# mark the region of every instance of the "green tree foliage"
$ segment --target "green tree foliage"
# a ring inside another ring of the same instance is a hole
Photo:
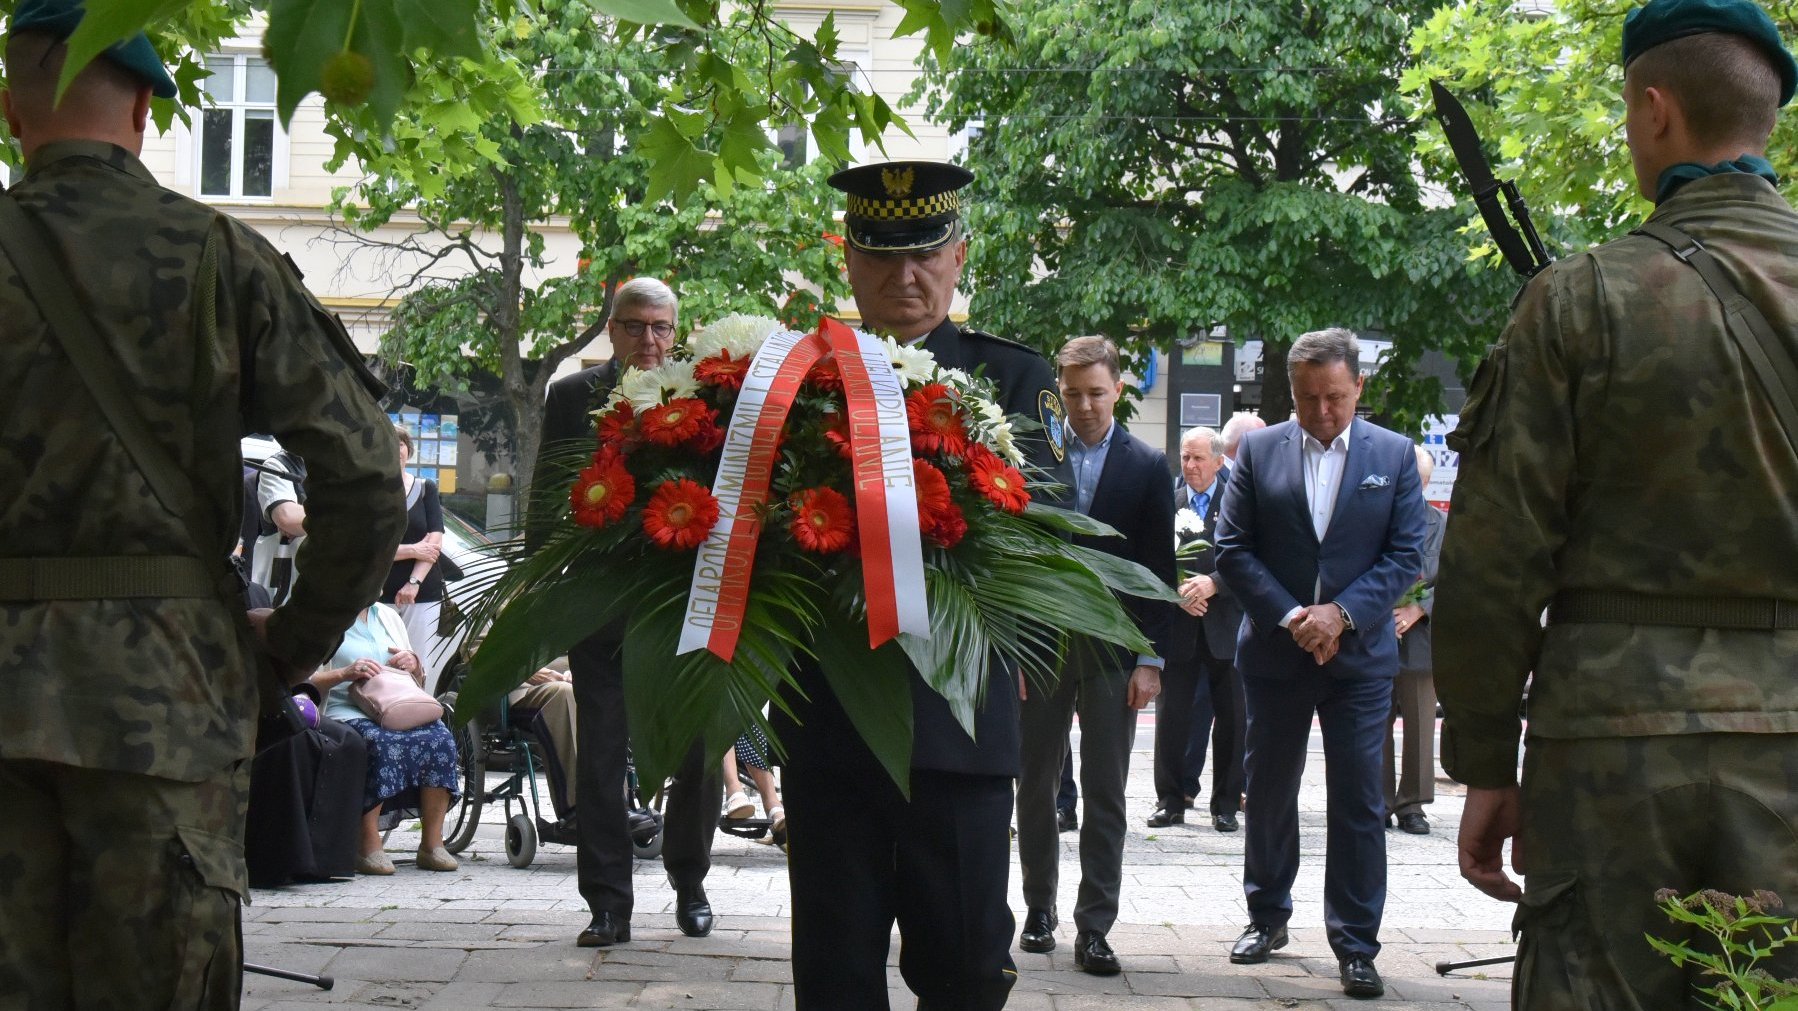
[[[64,82],[105,47],[146,27],[175,65],[180,97],[157,105],[157,120],[165,128],[178,111],[199,105],[200,55],[211,50],[254,8],[268,14],[264,50],[278,77],[278,111],[285,125],[304,96],[317,91],[359,128],[384,137],[421,83],[505,73],[504,34],[487,31],[489,20],[518,25],[560,16],[561,0],[87,0],[88,15],[72,38]],[[608,33],[596,43],[609,47],[651,46],[667,53],[670,83],[641,125],[632,145],[659,152],[649,166],[651,194],[685,199],[707,178],[726,188],[733,178],[757,173],[758,152],[740,141],[751,125],[808,121],[820,151],[845,157],[851,129],[875,144],[889,126],[904,127],[881,98],[856,89],[850,76],[832,71],[834,36],[801,39],[779,28],[774,0],[725,5],[718,0],[591,0],[590,10],[607,19]],[[896,0],[906,13],[895,34],[923,34],[930,49],[946,55],[964,31],[1003,38],[1009,30],[997,0]],[[743,23],[756,27],[777,50],[764,62],[742,65],[729,56]],[[504,94],[476,86],[463,97],[471,116],[484,119],[511,112]],[[0,13],[9,17],[18,0],[0,0]],[[476,141],[451,137],[450,148]]]
[[[665,279],[682,298],[682,328],[731,311],[809,313],[807,327],[845,290],[835,249],[825,239],[833,205],[821,165],[792,170],[779,168],[780,153],[759,126],[699,123],[694,139],[733,129],[753,158],[754,172],[695,181],[692,198],[676,206],[658,198],[650,171],[660,152],[650,125],[676,75],[668,49],[643,43],[608,44],[613,27],[590,0],[541,0],[534,16],[506,15],[496,7],[482,25],[483,47],[504,61],[508,75],[483,78],[481,86],[510,81],[540,93],[534,117],[470,122],[460,96],[477,83],[458,75],[418,80],[385,139],[338,122],[338,158],[356,157],[368,178],[338,194],[337,207],[350,227],[360,232],[419,220],[421,229],[396,242],[365,235],[366,251],[403,266],[395,328],[383,338],[382,356],[412,364],[418,384],[469,393],[478,374],[498,375],[515,475],[526,486],[537,448],[545,383],[556,366],[600,336],[618,283],[641,274]],[[785,39],[744,18],[726,23],[718,38],[720,58],[751,66],[776,58]],[[544,278],[547,233],[564,227],[579,240],[582,267]],[[427,152],[461,132],[472,138],[474,157],[443,163]],[[823,286],[787,306],[800,281]]]
[[[1514,282],[1489,266],[1471,262],[1458,230],[1468,216],[1426,193],[1412,154],[1419,123],[1397,90],[1410,26],[1436,7],[1436,0],[1330,0],[1273,4],[1242,0],[1046,0],[1012,21],[1016,49],[969,48],[928,66],[922,89],[933,113],[955,128],[980,124],[966,160],[980,176],[974,208],[970,312],[979,324],[1051,349],[1073,333],[1105,332],[1137,359],[1196,330],[1224,324],[1237,339],[1263,338],[1269,353],[1262,413],[1283,419],[1290,408],[1283,353],[1298,334],[1334,324],[1388,335],[1395,344],[1368,402],[1409,427],[1440,406],[1440,384],[1413,371],[1421,353],[1432,348],[1469,360],[1492,339]]]
[[[1443,7],[1418,25],[1409,43],[1414,59],[1403,75],[1403,90],[1425,101],[1431,78],[1458,94],[1474,119],[1498,177],[1516,181],[1539,226],[1559,256],[1612,238],[1646,216],[1652,205],[1637,194],[1623,131],[1621,36],[1624,17],[1640,0],[1564,0],[1519,4],[1512,0],[1466,0]],[[1416,134],[1421,157],[1437,178],[1450,179],[1454,165],[1440,129],[1425,129]],[[1775,131],[1769,156],[1778,167],[1789,170],[1798,160],[1798,126],[1788,114]],[[1798,37],[1798,0],[1760,0],[1789,40]],[[1469,231],[1484,257],[1497,257],[1481,225]],[[1782,189],[1789,199],[1798,196],[1798,185],[1788,179]]]

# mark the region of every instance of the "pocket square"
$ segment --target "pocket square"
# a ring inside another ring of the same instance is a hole
[[[1360,489],[1375,489],[1387,487],[1390,483],[1389,478],[1385,475],[1369,475],[1362,481],[1358,487]]]

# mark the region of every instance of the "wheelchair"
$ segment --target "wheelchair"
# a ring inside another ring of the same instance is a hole
[[[452,719],[461,770],[462,792],[445,819],[445,849],[458,855],[471,844],[485,809],[496,803],[502,807],[505,827],[504,846],[508,863],[523,870],[533,863],[539,841],[567,845],[576,845],[575,812],[565,804],[567,777],[572,774],[553,747],[536,710],[514,707],[504,698],[493,711],[473,717],[457,728]],[[643,800],[633,763],[627,762],[625,795],[618,802],[625,804],[634,854],[639,860],[659,857],[662,845],[662,819],[659,811]],[[541,770],[548,781],[551,819],[544,817],[545,808],[537,773]],[[452,690],[438,697],[446,709],[446,716],[453,715],[457,694]]]

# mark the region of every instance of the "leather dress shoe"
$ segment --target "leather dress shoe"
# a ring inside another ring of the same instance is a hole
[[[676,885],[675,919],[678,927],[683,934],[690,937],[705,937],[713,930],[714,915],[702,883],[687,886]]]
[[[1156,828],[1185,823],[1184,810],[1168,806],[1164,804],[1156,809],[1147,820],[1147,825],[1152,828]]]
[[[1273,926],[1251,923],[1235,942],[1229,957],[1230,962],[1238,964],[1256,964],[1266,962],[1270,952],[1286,946],[1289,939],[1287,928],[1283,926]]]
[[[1341,963],[1340,976],[1345,994],[1350,997],[1361,999],[1382,997],[1385,992],[1384,984],[1371,959],[1364,956],[1352,956]]]
[[[1076,812],[1072,807],[1058,808],[1057,817],[1058,831],[1064,833],[1078,829],[1078,817]]]
[[[1058,923],[1055,911],[1046,909],[1030,908],[1027,913],[1018,943],[1021,950],[1033,953],[1046,953],[1052,951],[1056,945],[1054,931]]]
[[[1397,818],[1397,828],[1409,834],[1421,835],[1430,833],[1430,826],[1425,816],[1420,813],[1412,813],[1400,814]]]
[[[577,938],[577,945],[581,947],[606,947],[630,941],[629,923],[627,919],[608,912],[601,912],[594,915],[589,925],[581,931]]]
[[[1233,813],[1226,814],[1215,814],[1211,820],[1215,831],[1222,833],[1237,832],[1240,827],[1237,815]]]
[[[1118,959],[1108,944],[1103,934],[1095,931],[1081,931],[1076,936],[1074,952],[1075,966],[1090,974],[1105,976],[1118,974],[1121,969]]]

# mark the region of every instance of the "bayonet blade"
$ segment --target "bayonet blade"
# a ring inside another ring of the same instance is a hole
[[[1459,166],[1470,187],[1478,209],[1495,243],[1509,265],[1527,279],[1547,264],[1533,256],[1523,237],[1507,216],[1500,195],[1500,186],[1491,169],[1470,116],[1455,96],[1434,80],[1430,84],[1437,119],[1442,127]]]

